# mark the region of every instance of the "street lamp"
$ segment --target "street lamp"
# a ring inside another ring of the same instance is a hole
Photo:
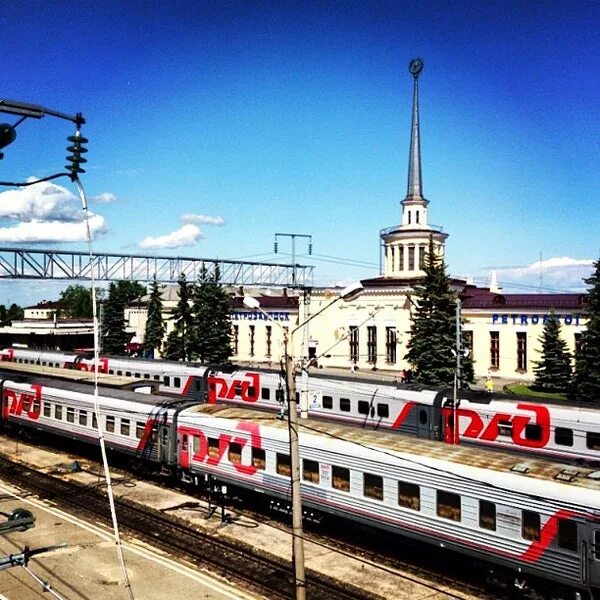
[[[338,296],[306,320],[290,331],[272,318],[269,314],[260,307],[260,303],[256,298],[247,296],[243,300],[243,304],[248,308],[260,311],[266,318],[275,323],[281,328],[283,333],[287,397],[288,401],[288,425],[290,452],[291,474],[292,520],[292,530],[293,546],[292,551],[295,581],[296,600],[305,600],[306,593],[302,513],[299,442],[298,435],[299,426],[295,379],[296,373],[296,367],[293,355],[293,334],[341,299],[347,299],[362,290],[362,285],[359,281],[343,289]]]

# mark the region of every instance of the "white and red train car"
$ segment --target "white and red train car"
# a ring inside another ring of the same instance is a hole
[[[337,421],[375,430],[389,430],[428,439],[451,442],[457,440],[453,430],[458,429],[459,442],[588,464],[600,464],[600,409],[588,405],[512,396],[507,394],[491,394],[461,391],[459,405],[455,412],[450,408],[450,390],[417,389],[384,381],[325,376],[310,376],[305,398],[308,415],[315,418]],[[150,380],[158,385],[161,393],[212,403],[224,403],[276,411],[284,410],[285,382],[280,373],[232,367],[225,369],[188,363],[120,357],[100,357],[99,371],[107,375],[124,376]],[[84,370],[93,370],[93,360],[88,356],[59,352],[18,348],[0,349],[0,361]]]

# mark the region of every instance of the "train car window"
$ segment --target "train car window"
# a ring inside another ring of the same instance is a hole
[[[62,406],[57,404],[56,406],[55,404],[54,418],[60,420],[62,419]]]
[[[114,369],[109,369],[109,373],[110,375],[114,375]]]
[[[163,381],[164,385],[168,387],[170,387],[170,377],[168,376],[164,376]]]
[[[368,401],[360,400],[362,401],[358,401],[358,413],[364,415],[368,415],[369,413],[369,403]]]
[[[266,454],[265,449],[252,447],[252,466],[258,470],[265,470],[266,466]]]
[[[277,389],[275,393],[276,400],[279,402],[283,402],[284,400],[284,393],[282,389]]]
[[[144,435],[145,429],[145,423],[141,422],[136,422],[136,438],[138,439],[142,439]]]
[[[109,432],[114,433],[115,431],[115,418],[112,416],[106,416],[106,431]]]
[[[24,393],[24,397],[22,405],[22,412],[26,412],[25,413],[29,412],[31,403],[31,397],[28,395],[26,395]]]
[[[533,440],[538,441],[542,440],[542,429],[540,425],[534,424],[527,424],[525,428],[525,438],[529,440]]]
[[[389,418],[389,408],[388,404],[384,404],[378,403],[377,406],[377,416],[381,418]]]
[[[333,407],[333,398],[330,396],[323,396],[323,408],[326,409],[332,409]]]
[[[428,414],[426,410],[422,408],[419,412],[419,421],[421,425],[423,425],[427,424],[428,420]]]
[[[398,504],[403,507],[418,511],[420,510],[420,486],[409,482],[399,481],[398,484]]]
[[[290,456],[288,455],[277,453],[276,458],[276,472],[281,475],[289,477],[291,474],[291,465]]]
[[[130,371],[126,371],[125,375],[127,376],[125,377],[131,377],[131,373]]]
[[[228,458],[231,464],[241,464],[242,452],[242,445],[238,443],[232,442],[229,445],[228,454]]]
[[[141,373],[136,373],[134,374],[135,378],[139,378],[141,377],[140,374]]]
[[[488,501],[480,500],[479,503],[479,525],[481,528],[493,531],[496,531],[496,505],[493,503]]]
[[[363,473],[363,492],[365,497],[367,497],[379,500],[383,500],[383,478],[380,476],[367,473]]]
[[[125,436],[129,436],[130,434],[130,420],[128,419],[121,419],[120,426],[120,431],[121,435]]]
[[[74,408],[70,407],[67,407],[66,412],[66,418],[67,422],[74,423],[75,421],[75,412]]]
[[[179,388],[181,387],[181,378],[179,377],[174,377],[173,382],[173,386]]]
[[[307,459],[303,459],[303,479],[312,483],[320,484],[319,466],[319,462]]]
[[[261,388],[261,399],[264,400],[269,400],[270,398],[270,389],[268,388]]]
[[[555,427],[555,443],[558,445],[573,446],[573,430],[569,428]]]
[[[351,404],[350,399],[346,398],[340,398],[340,411],[345,412],[350,412],[351,408]]]
[[[498,426],[498,435],[508,437],[512,437],[512,424],[510,421],[500,420]]]
[[[558,518],[558,534],[557,541],[558,547],[573,551],[577,551],[578,545],[577,523],[570,519]]]
[[[600,530],[595,530],[594,535],[594,556],[596,560],[600,560]]]
[[[239,384],[235,386],[235,395],[241,398],[242,392],[241,384],[240,386]]]
[[[594,450],[600,450],[600,433],[596,432],[587,432],[586,438],[587,442],[587,448]]]
[[[154,375],[153,379],[156,381],[160,381],[160,376],[158,375]]]
[[[437,505],[436,509],[437,515],[443,518],[455,521],[461,521],[461,500],[460,495],[449,492],[437,490]]]
[[[250,398],[255,398],[257,397],[256,390],[254,387],[250,386],[247,391],[247,396]]]
[[[144,379],[150,379],[150,374],[148,373],[144,373],[143,376]]]
[[[182,437],[182,450],[183,452],[187,452],[188,450],[188,436],[187,434],[183,434]]]
[[[94,429],[98,429],[98,425],[96,413],[94,411],[92,414],[92,426]]]
[[[80,409],[79,414],[79,424],[87,427],[88,421],[87,416],[87,412]]]
[[[219,454],[219,449],[220,445],[219,443],[219,439],[215,438],[208,438],[208,456],[214,458],[218,458]]]
[[[536,541],[540,541],[540,515],[535,512],[524,510],[522,512],[522,537],[527,540]]]
[[[47,366],[47,365],[46,361],[42,361],[41,365],[43,366]]]
[[[350,492],[350,473],[349,469],[341,467],[336,466],[332,466],[332,487],[339,490],[346,492]]]
[[[48,402],[45,401],[44,404],[43,413],[45,417],[51,417],[51,407],[52,405]]]
[[[121,370],[117,370],[117,374],[118,376],[122,376],[122,372]]]

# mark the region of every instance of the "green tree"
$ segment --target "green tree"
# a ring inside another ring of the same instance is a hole
[[[70,318],[92,318],[93,316],[91,288],[80,285],[69,285],[66,289],[61,292],[59,301],[61,306],[60,311],[60,315]]]
[[[15,303],[12,303],[8,309],[7,319],[11,320],[22,320],[24,317],[24,309]]]
[[[600,259],[593,264],[595,271],[589,278],[585,278],[584,282],[589,286],[585,302],[585,308],[584,313],[587,319],[586,329],[581,335],[580,343],[575,354],[575,374],[572,389],[572,395],[578,400],[599,403],[600,399]]]
[[[103,353],[117,355],[124,355],[127,343],[130,337],[125,330],[125,320],[124,315],[125,305],[122,294],[115,283],[110,283],[108,296],[102,307],[102,349]]]
[[[160,353],[165,333],[165,326],[162,315],[163,307],[161,293],[162,291],[155,278],[152,283],[148,305],[143,347],[145,355],[153,357],[156,348]]]
[[[141,298],[147,294],[147,290],[145,286],[136,281],[120,280],[115,283],[116,291],[121,297],[125,306],[132,302]]]
[[[165,349],[164,357],[173,360],[188,360],[191,356],[191,350],[193,334],[193,319],[190,305],[191,295],[191,287],[186,278],[185,273],[182,273],[178,281],[179,288],[178,292],[179,298],[178,302],[172,317],[174,324],[174,328],[167,338]]]
[[[194,300],[192,308],[194,320],[194,329],[192,341],[192,349],[202,363],[225,364],[229,362],[232,353],[231,344],[231,308],[228,294],[220,282],[220,272],[218,265],[213,274],[208,274],[205,268],[201,271],[199,281],[194,287]]]
[[[561,327],[560,322],[556,315],[552,312],[546,322],[539,340],[542,345],[541,360],[536,362],[534,367],[535,379],[534,385],[541,390],[562,393],[567,392],[572,379],[571,356],[568,351],[566,342],[561,336]]]
[[[407,345],[408,351],[405,356],[414,371],[413,380],[432,386],[453,385],[456,365],[456,294],[452,291],[450,279],[446,274],[443,258],[436,254],[433,245],[433,241],[430,237],[429,249],[426,254],[424,267],[425,277],[415,290],[410,337]],[[471,357],[462,357],[462,382],[472,381],[473,373]]]

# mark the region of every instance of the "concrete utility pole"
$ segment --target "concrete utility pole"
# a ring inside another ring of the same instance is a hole
[[[299,425],[295,378],[296,374],[296,365],[294,355],[293,334],[304,327],[313,319],[321,314],[341,299],[346,299],[361,291],[363,287],[359,282],[348,286],[341,291],[339,296],[334,299],[289,332],[277,321],[261,308],[258,299],[251,297],[244,297],[243,304],[249,308],[259,311],[283,330],[285,372],[288,404],[288,427],[290,451],[292,512],[293,562],[295,582],[296,600],[306,600],[306,588],[304,554],[300,468]]]
[[[458,426],[458,386],[461,375],[461,358],[462,354],[461,341],[461,300],[457,297],[456,304],[456,337],[455,342],[456,362],[454,379],[453,402],[453,444],[460,444]]]

